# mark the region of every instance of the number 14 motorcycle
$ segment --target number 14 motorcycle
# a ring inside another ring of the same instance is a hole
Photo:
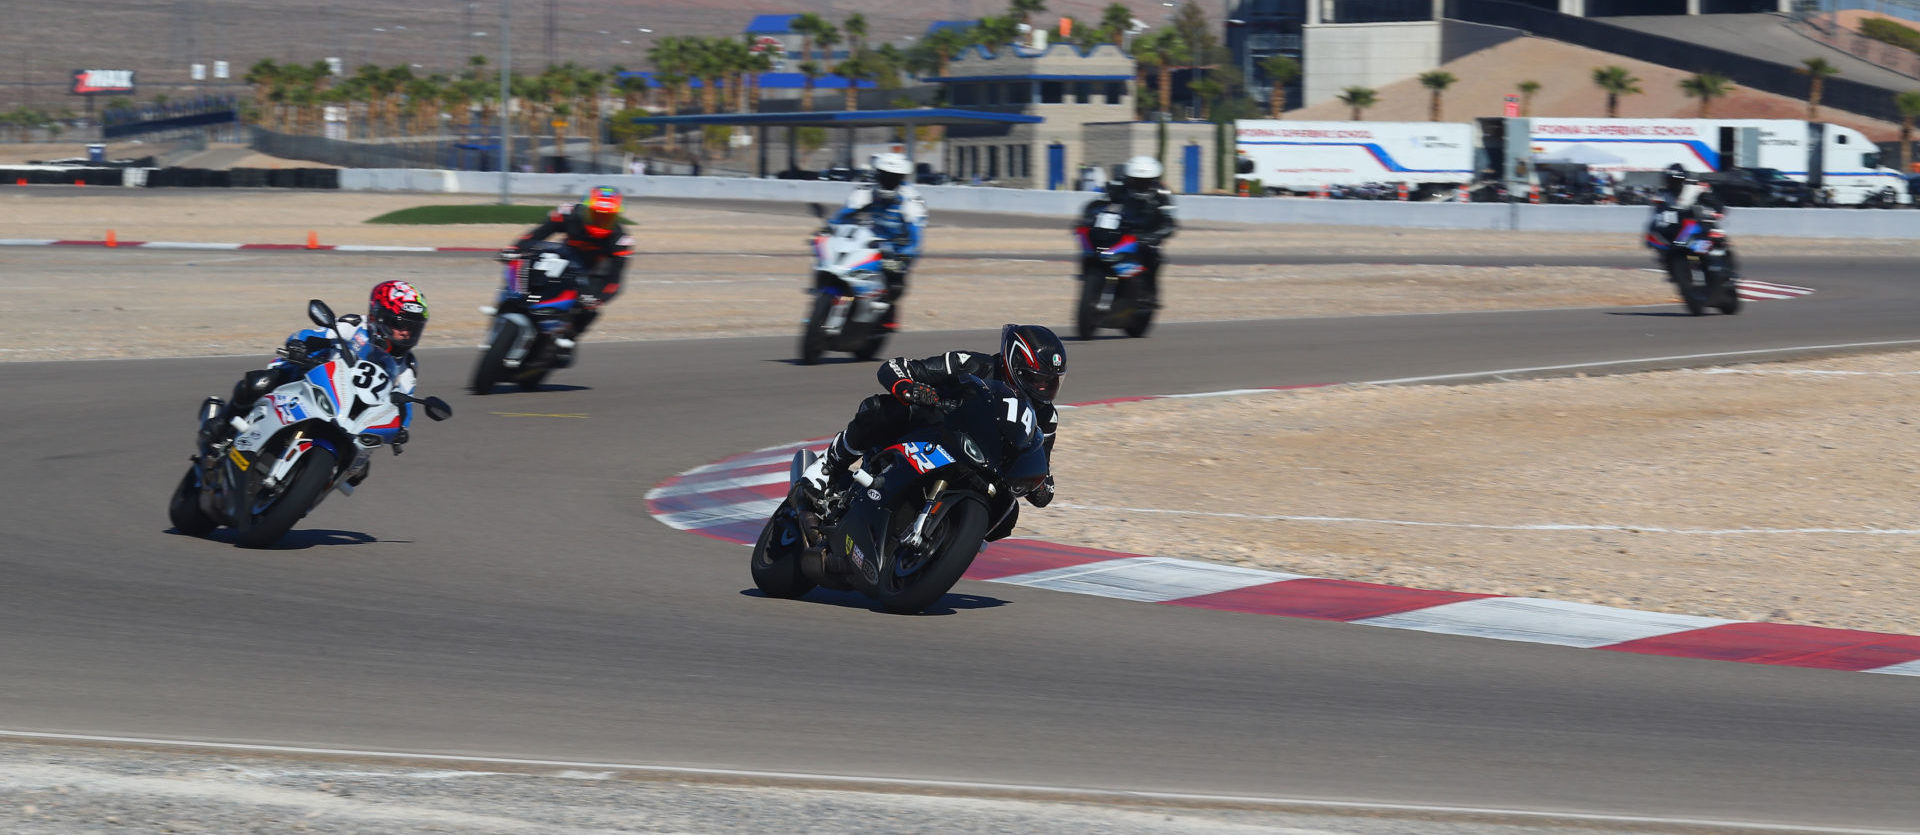
[[[1017,500],[1040,488],[1051,470],[1044,439],[1032,409],[1006,384],[962,375],[932,410],[939,418],[922,423],[892,445],[867,456],[841,509],[821,507],[808,484],[824,480],[819,457],[811,449],[797,452],[790,468],[790,491],[763,528],[751,556],[751,573],[758,588],[770,597],[797,598],[817,587],[855,589],[873,598],[888,612],[912,614],[932,606],[960,579],[985,544],[1008,535],[1018,519]]]
[[[177,531],[201,537],[224,525],[234,528],[241,547],[264,548],[276,542],[335,488],[351,496],[373,448],[406,442],[411,403],[423,404],[428,417],[438,422],[451,416],[451,407],[437,397],[416,398],[393,387],[401,371],[395,359],[369,343],[354,316],[338,320],[325,303],[316,300],[309,302],[309,319],[328,333],[330,358],[311,366],[298,377],[261,396],[246,417],[236,419],[232,441],[201,449],[171,497],[168,514]],[[221,412],[221,402],[211,398],[201,409],[202,424]]]

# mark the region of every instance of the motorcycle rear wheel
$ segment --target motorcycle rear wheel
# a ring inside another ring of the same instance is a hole
[[[750,570],[756,586],[771,598],[794,599],[804,595],[817,585],[802,572],[801,560],[804,544],[787,509],[785,505],[768,520],[757,540],[751,556]]]
[[[314,446],[297,463],[282,492],[263,509],[237,521],[238,545],[249,548],[265,548],[277,542],[314,504],[330,482],[337,460],[334,453],[320,446]]]
[[[808,365],[816,363],[825,350],[827,339],[823,329],[834,302],[834,298],[823,293],[816,294],[811,313],[804,326],[799,346],[799,364]]]
[[[169,519],[177,531],[188,536],[203,537],[219,526],[218,522],[203,512],[198,502],[201,484],[197,467],[190,466],[171,498],[169,504]]]
[[[990,520],[987,506],[977,498],[964,496],[952,501],[940,516],[931,522],[926,538],[925,559],[908,564],[901,562],[898,547],[885,563],[873,594],[883,609],[895,614],[915,614],[934,604],[956,584],[981,549]]]
[[[518,325],[504,318],[495,320],[493,336],[488,346],[483,352],[475,368],[470,384],[470,391],[476,395],[490,395],[495,385],[503,375],[504,360],[518,337]]]

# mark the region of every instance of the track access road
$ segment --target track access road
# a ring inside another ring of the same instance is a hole
[[[642,495],[657,481],[727,454],[833,431],[872,387],[871,364],[790,365],[791,337],[584,345],[583,361],[547,392],[475,398],[460,392],[473,351],[425,351],[422,392],[449,397],[453,421],[418,424],[405,456],[381,455],[357,496],[329,498],[277,551],[249,551],[166,533],[164,498],[186,464],[198,399],[225,391],[248,361],[231,358],[0,364],[8,454],[0,457],[0,725],[21,730],[1278,798],[1348,800],[1831,826],[1909,828],[1920,819],[1920,702],[1912,679],[1611,654],[1087,598],[991,584],[963,583],[939,614],[882,616],[851,595],[773,602],[750,593],[745,549],[668,529],[646,517]],[[1749,264],[1753,278],[1819,287],[1807,299],[1750,305],[1741,316],[1688,319],[1668,307],[1162,325],[1150,339],[1073,344],[1068,399],[1455,374],[1592,363],[1653,367],[1700,362],[1697,355],[1920,339],[1904,263],[1857,260],[1846,264]],[[993,344],[989,333],[912,333],[895,344],[905,354]]]

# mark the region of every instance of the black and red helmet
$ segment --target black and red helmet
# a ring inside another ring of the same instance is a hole
[[[422,294],[410,283],[398,280],[390,280],[376,285],[371,292],[369,304],[368,331],[375,345],[393,356],[404,357],[417,345],[428,319],[428,310]]]
[[[1064,344],[1051,330],[1043,326],[1008,324],[1003,327],[1001,339],[1001,360],[1006,381],[1031,398],[1044,403],[1052,403],[1059,390],[1062,379],[1067,370]]]

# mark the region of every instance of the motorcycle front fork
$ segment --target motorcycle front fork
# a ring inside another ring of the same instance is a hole
[[[924,543],[926,527],[934,513],[938,511],[941,505],[937,498],[946,489],[948,482],[944,479],[937,479],[927,491],[927,498],[921,511],[907,533],[902,539],[902,544],[917,548]]]

